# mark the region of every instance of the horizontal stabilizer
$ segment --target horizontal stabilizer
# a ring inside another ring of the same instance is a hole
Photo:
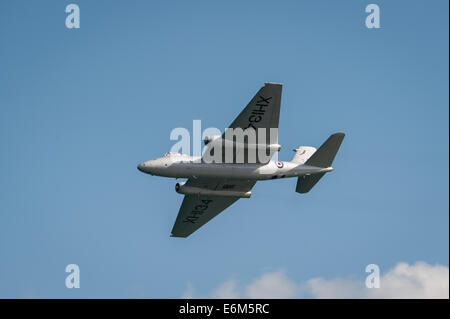
[[[301,193],[305,193],[309,192],[318,181],[322,178],[325,173],[321,173],[317,174],[300,176],[298,179],[296,188],[296,192]]]

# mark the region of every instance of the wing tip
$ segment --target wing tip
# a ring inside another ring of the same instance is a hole
[[[184,235],[176,235],[172,233],[171,232],[170,237],[179,238],[185,238],[188,236]]]

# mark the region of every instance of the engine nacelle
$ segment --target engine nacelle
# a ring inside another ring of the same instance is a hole
[[[175,189],[177,193],[188,195],[196,195],[215,196],[234,197],[245,198],[249,198],[251,195],[251,191],[243,192],[245,191],[240,191],[218,190],[214,190],[197,187],[189,186],[185,185],[187,182],[180,182],[175,185]]]
[[[295,153],[291,161],[292,162],[300,164],[304,164],[316,151],[316,148],[308,146],[301,146],[298,148],[294,148],[293,150]]]
[[[223,147],[233,149],[256,149],[254,150],[261,149],[265,149],[266,151],[270,151],[270,153],[278,152],[282,149],[280,144],[253,144],[243,143],[232,141],[226,139],[222,139],[222,135],[212,135],[210,136],[206,136],[204,139],[204,145],[207,145],[213,141],[218,140],[217,143]]]
[[[205,146],[209,144],[212,141],[218,138],[221,138],[221,135],[208,135],[210,136],[205,136],[204,140],[204,144]]]

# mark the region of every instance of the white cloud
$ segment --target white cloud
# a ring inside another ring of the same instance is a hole
[[[209,295],[213,298],[238,298],[242,297],[249,298],[300,298],[304,297],[323,298],[382,298],[386,299],[397,298],[449,298],[449,267],[440,265],[431,265],[424,262],[418,262],[412,265],[402,262],[380,276],[380,288],[366,288],[364,280],[341,278],[326,279],[322,278],[313,278],[301,283],[297,283],[289,278],[283,271],[277,271],[264,273],[249,284],[240,288],[234,280],[226,281],[218,287]],[[193,297],[193,289],[191,284],[183,295]]]
[[[441,265],[430,265],[424,262],[418,262],[412,265],[403,262],[398,264],[393,268],[380,277],[380,288],[376,288],[370,289],[366,288],[363,281],[344,279],[337,278],[337,279],[326,280],[322,278],[313,278],[308,281],[307,285],[312,296],[316,298],[378,298],[383,299],[406,298],[418,298],[422,299],[433,298],[449,298],[449,268]]]
[[[370,289],[369,297],[376,298],[449,298],[449,268],[441,265],[432,266],[424,262],[418,262],[412,266],[406,263],[400,263],[394,268],[380,278],[380,289]]]
[[[189,282],[188,282],[186,290],[183,293],[182,298],[185,299],[190,299],[194,298],[194,290],[193,285]]]
[[[222,284],[212,292],[211,296],[212,298],[225,299],[235,299],[240,298],[240,294],[237,287],[237,283],[233,280],[228,280],[230,281],[227,281]]]
[[[297,284],[290,280],[283,271],[277,271],[264,274],[259,278],[253,281],[246,289],[246,295],[250,298],[294,298],[298,292],[298,288]]]
[[[328,280],[321,278],[312,278],[306,282],[303,286],[303,290],[306,294],[315,298],[326,299],[357,298],[361,298],[361,293],[363,289],[366,289],[363,282],[358,281],[349,279],[337,278]]]

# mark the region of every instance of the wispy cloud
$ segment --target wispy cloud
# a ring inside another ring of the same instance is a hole
[[[410,265],[406,263],[400,263],[394,268],[381,277],[381,285],[380,289],[370,289],[369,297],[376,298],[449,298],[449,268],[441,265],[432,266],[424,262],[418,262],[414,265]]]
[[[289,279],[286,274],[282,271],[277,271],[263,274],[262,276],[258,278],[248,285],[246,289],[246,293],[247,297],[252,298],[293,298],[297,295],[299,288],[297,284]]]
[[[230,280],[225,282],[218,287],[211,293],[211,298],[215,298],[236,299],[241,297],[241,293],[239,292],[237,284],[235,280]]]
[[[184,299],[189,299],[194,298],[194,289],[192,283],[188,282],[186,290],[183,292],[182,297]]]
[[[304,282],[297,282],[291,279],[281,270],[265,273],[255,279],[248,284],[240,287],[236,280],[229,280],[220,285],[206,296],[212,298],[449,298],[449,267],[440,265],[431,265],[424,262],[417,262],[411,265],[407,263],[401,262],[380,277],[380,288],[374,288],[370,289],[365,286],[365,281],[345,278],[337,278],[327,279],[319,277],[310,279]],[[189,283],[183,298],[194,298],[195,296],[192,284]]]

